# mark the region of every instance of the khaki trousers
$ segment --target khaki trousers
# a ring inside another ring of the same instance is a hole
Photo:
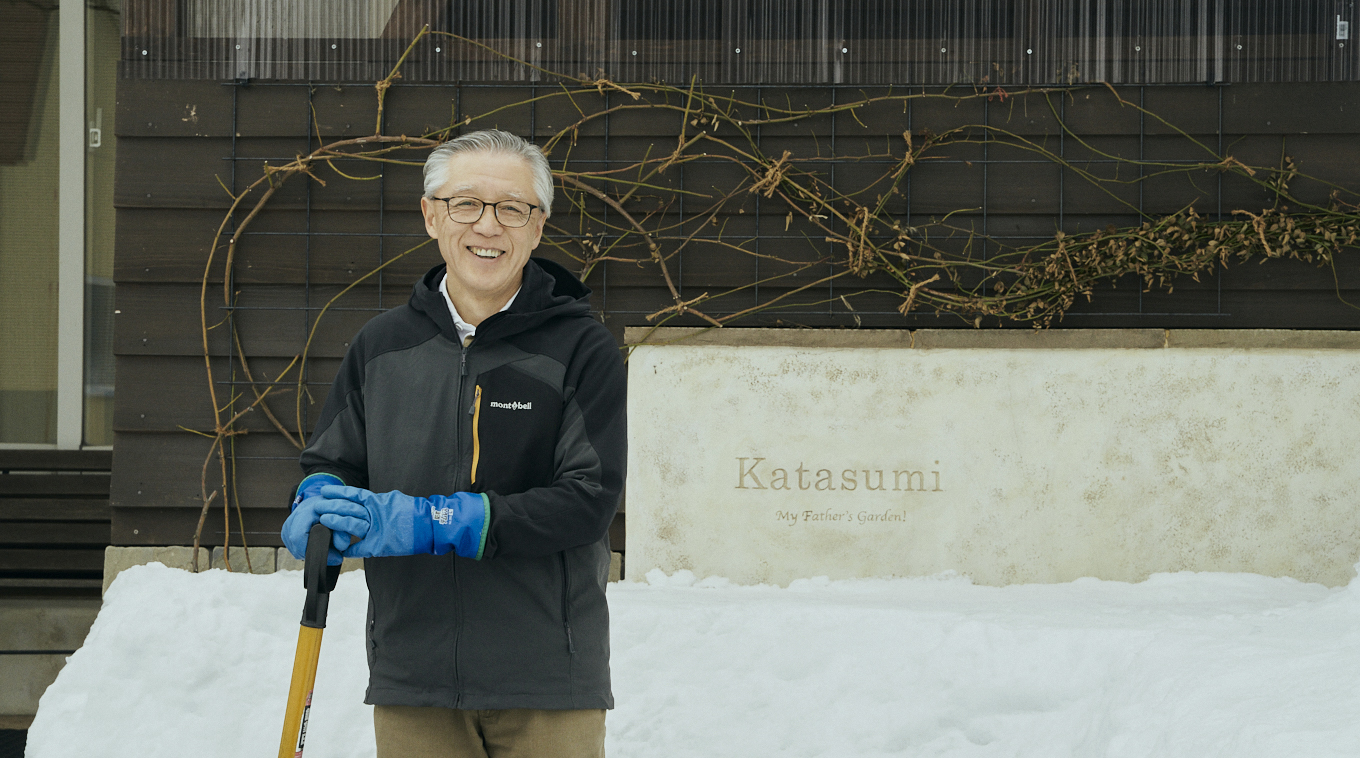
[[[374,719],[378,758],[604,758],[605,710],[543,710],[521,709],[493,710],[459,710],[435,707],[385,706],[374,706]]]

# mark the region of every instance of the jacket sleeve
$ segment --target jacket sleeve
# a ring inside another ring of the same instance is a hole
[[[343,360],[322,409],[320,417],[306,446],[299,458],[304,478],[319,473],[333,474],[350,486],[368,488],[368,474],[366,432],[363,397],[363,345],[365,341],[361,332],[352,343]]]
[[[555,449],[555,475],[551,485],[504,496],[490,491],[490,518],[483,560],[499,555],[541,556],[596,542],[605,535],[614,516],[624,486],[627,453],[626,374],[623,361],[611,335],[604,328],[591,329],[579,345],[566,372],[562,418]]]

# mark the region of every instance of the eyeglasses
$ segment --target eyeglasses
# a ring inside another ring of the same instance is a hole
[[[447,198],[433,197],[431,199],[445,202],[449,218],[455,222],[463,224],[472,224],[480,221],[486,207],[492,207],[494,215],[498,223],[507,228],[520,228],[528,224],[533,210],[539,206],[515,200],[507,200],[494,203],[485,202],[477,198],[464,196],[456,196]]]

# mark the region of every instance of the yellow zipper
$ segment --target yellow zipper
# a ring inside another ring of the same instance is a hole
[[[474,484],[477,478],[477,473],[480,451],[478,427],[480,411],[480,406],[481,390],[480,385],[476,385],[474,395],[474,406],[472,430],[473,444],[473,452],[471,472],[471,480]]]

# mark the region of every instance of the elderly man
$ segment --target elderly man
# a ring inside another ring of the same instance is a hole
[[[506,132],[481,130],[437,146],[426,162],[421,206],[427,231],[437,241],[444,263],[421,277],[408,304],[375,317],[362,328],[346,354],[301,462],[304,475],[282,536],[293,555],[302,557],[309,528],[318,521],[336,531],[331,558],[364,557],[370,599],[366,635],[370,679],[365,701],[373,705],[378,757],[451,756],[602,756],[605,709],[612,708],[605,590],[610,556],[607,533],[625,481],[625,371],[613,337],[589,315],[589,289],[559,264],[529,256],[541,237],[554,193],[548,163],[536,146]]]

